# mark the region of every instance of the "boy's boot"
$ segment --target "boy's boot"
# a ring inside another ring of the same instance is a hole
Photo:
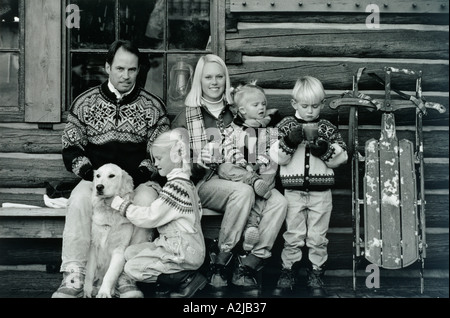
[[[310,265],[307,269],[307,287],[308,293],[310,297],[321,298],[328,296],[324,287],[323,279],[324,273],[325,272],[323,268],[314,268]]]
[[[196,271],[189,273],[186,279],[184,279],[175,291],[170,293],[170,298],[190,298],[194,296],[196,292],[204,288],[207,282],[206,278],[200,273]]]
[[[207,276],[207,281],[211,291],[216,297],[223,297],[225,293],[228,286],[228,274],[227,267],[231,261],[233,256],[232,252],[220,252],[216,253],[212,252],[210,254],[211,261],[209,270]]]
[[[194,271],[182,271],[177,273],[167,274],[160,274],[158,277],[156,282],[155,295],[156,298],[169,298],[171,293],[175,291],[179,285],[187,279]]]
[[[292,293],[294,289],[296,282],[295,275],[293,269],[283,268],[282,269],[279,278],[277,282],[277,285],[273,293],[274,296],[279,296],[277,297],[288,295]]]
[[[248,255],[244,255],[237,257],[236,266],[233,273],[232,280],[232,284],[242,289],[246,296],[253,297],[259,297],[261,294],[261,286],[257,277],[260,271],[263,267],[263,260],[251,254]]]
[[[122,272],[118,279],[116,287],[116,294],[121,298],[144,298],[144,296],[142,292],[137,286],[135,281],[124,272]]]
[[[61,284],[57,290],[52,294],[52,298],[82,298],[84,295],[84,283],[85,275],[82,273],[73,269],[70,270],[63,273],[63,279]]]

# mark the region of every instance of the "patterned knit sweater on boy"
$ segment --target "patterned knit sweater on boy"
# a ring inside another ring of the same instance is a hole
[[[318,137],[329,142],[329,146],[325,154],[319,157],[312,155],[307,141],[302,141],[298,147],[293,148],[286,144],[284,137],[293,129],[299,125],[307,122],[292,116],[283,119],[277,126],[280,139],[272,145],[270,152],[271,158],[280,165],[280,177],[283,188],[288,189],[306,191],[323,191],[331,188],[335,182],[334,173],[333,169],[347,162],[347,147],[342,138],[336,126],[327,120],[323,119],[317,119],[318,127]]]

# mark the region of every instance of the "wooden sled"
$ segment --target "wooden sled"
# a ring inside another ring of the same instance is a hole
[[[441,113],[445,113],[445,107],[439,104],[427,102],[422,98],[421,81],[421,72],[386,67],[380,70],[359,69],[353,80],[353,90],[350,95],[331,101],[330,107],[334,109],[340,106],[350,106],[349,129],[349,139],[348,144],[352,167],[352,202],[353,244],[353,289],[356,290],[356,269],[363,255],[370,263],[386,269],[398,269],[406,267],[416,262],[420,262],[420,290],[423,294],[424,286],[423,271],[426,254],[424,178],[423,138],[422,133],[422,116],[426,114],[427,109],[435,109]],[[382,112],[380,139],[372,138],[364,144],[365,157],[358,152],[358,109],[362,107],[368,107],[375,111]],[[415,109],[415,141],[397,139],[394,112],[406,108]],[[384,84],[385,89],[384,100],[374,100],[358,91],[358,83],[363,74],[371,75],[377,82]],[[410,96],[391,87],[391,73],[399,73],[416,79],[416,96]],[[391,90],[401,96],[405,100],[391,100]],[[360,163],[364,162],[362,186],[360,183]],[[363,213],[363,229],[361,232],[361,209]],[[377,73],[384,73],[384,79],[378,76]]]

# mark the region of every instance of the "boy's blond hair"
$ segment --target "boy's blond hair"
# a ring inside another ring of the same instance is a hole
[[[299,103],[311,105],[312,104],[317,104],[323,101],[326,94],[323,86],[320,80],[314,77],[310,76],[304,76],[297,80],[292,92],[292,97]]]

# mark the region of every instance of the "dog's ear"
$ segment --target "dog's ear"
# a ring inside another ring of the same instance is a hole
[[[132,177],[124,170],[122,170],[121,183],[120,192],[119,196],[123,197],[127,194],[131,193],[134,189],[134,185]]]

